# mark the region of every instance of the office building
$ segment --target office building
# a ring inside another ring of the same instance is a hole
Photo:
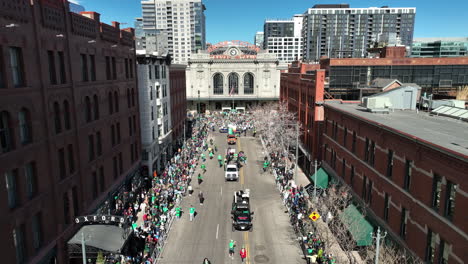
[[[156,42],[162,42],[157,48],[165,51],[158,54],[166,52],[170,55],[175,63],[179,63],[186,64],[191,55],[199,50],[206,50],[205,21],[205,17],[204,10],[206,9],[201,0],[145,0],[141,1],[142,7],[143,29],[146,35],[154,36],[158,39]]]
[[[84,12],[85,10],[85,9],[82,5],[76,4],[78,3],[69,2],[69,6],[70,12],[78,13],[79,14],[80,12]]]
[[[61,0],[5,0],[0,11],[2,25],[15,25],[11,27],[2,27],[0,42],[0,160],[1,189],[0,208],[2,263],[69,263],[67,242],[80,227],[75,222],[75,217],[94,213],[105,204],[113,209],[114,194],[123,183],[137,175],[140,161],[140,141],[138,100],[135,68],[134,33],[132,28],[121,29],[118,21],[109,25],[101,22],[99,13],[92,12],[72,13],[69,9],[68,2]]]
[[[363,58],[367,57],[367,49],[371,47],[375,42],[380,42],[384,39],[391,39],[387,33],[395,33],[399,43],[404,46],[411,47],[413,39],[414,25],[416,9],[404,7],[400,8],[391,8],[386,6],[379,8],[375,7],[363,8],[350,8],[348,4],[342,4],[340,5],[316,5],[308,9],[304,14],[304,19],[302,33],[304,43],[303,48],[303,56],[305,61],[311,62],[313,61],[318,62],[322,56],[326,56],[330,58]]]
[[[455,57],[468,56],[468,38],[441,38],[437,39],[431,38],[421,38],[419,39],[415,39],[412,45],[411,53],[411,57],[433,58],[436,57]]]
[[[288,63],[302,58],[302,47],[303,43],[301,33],[302,29],[303,15],[295,15],[292,19],[280,20],[266,20],[264,24],[264,39],[263,48],[269,52],[276,55],[280,63]]]
[[[275,56],[262,50],[258,46],[242,41],[225,41],[210,46],[208,50],[199,52],[191,56],[186,72],[187,80],[186,94],[187,96],[187,108],[193,111],[197,110],[203,113],[207,110],[212,111],[219,111],[225,109],[245,109],[251,106],[267,102],[276,101],[279,99],[279,82],[281,69]]]
[[[264,41],[264,32],[257,31],[259,32],[256,32],[254,39],[254,44],[262,49],[263,49]]]
[[[185,134],[188,129],[186,122],[187,122],[187,108],[186,85],[186,71],[187,65],[179,64],[171,64],[169,68],[170,86],[170,100],[171,114],[172,146],[174,151],[177,151],[179,147],[183,144]]]
[[[394,241],[427,263],[465,263],[468,259],[466,252],[468,241],[468,228],[466,220],[465,206],[468,202],[466,178],[468,167],[468,141],[465,135],[468,128],[467,118],[461,119],[458,114],[448,118],[450,112],[460,111],[468,114],[467,110],[451,108],[431,114],[415,110],[418,91],[417,87],[405,86],[395,87],[367,99],[388,99],[393,110],[375,109],[369,102],[364,108],[359,101],[321,100],[320,94],[325,97],[323,71],[312,65],[293,63],[287,73],[281,73],[281,99],[286,101],[289,110],[295,113],[304,128],[301,138],[299,165],[307,171],[314,171],[309,162],[318,159],[325,174],[320,174],[319,182],[338,182],[349,186],[354,198],[367,210],[365,220],[375,228],[380,227],[388,232],[387,239]],[[349,229],[354,237],[356,230]]]

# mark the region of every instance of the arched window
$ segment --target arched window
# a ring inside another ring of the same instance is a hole
[[[109,112],[110,116],[113,112],[113,99],[114,101],[113,97],[112,92],[109,92],[108,95]]]
[[[97,95],[94,95],[93,98],[93,104],[94,116],[94,120],[98,120],[99,118],[99,100]]]
[[[119,96],[117,91],[115,91],[114,94],[114,102],[115,112],[118,112],[119,110]]]
[[[60,107],[59,103],[58,102],[54,102],[53,110],[54,112],[54,119],[55,129],[55,133],[61,133],[62,129],[61,124]]]
[[[87,95],[85,98],[85,118],[86,122],[91,122],[92,118],[92,110],[91,101],[89,97]]]
[[[229,76],[228,81],[229,87],[228,85],[229,91],[229,95],[234,94],[238,94],[239,82],[239,77],[237,73],[230,73]]]
[[[223,93],[223,75],[220,73],[216,73],[213,77],[213,93],[217,95],[222,95]]]
[[[254,92],[254,78],[252,73],[246,73],[244,76],[244,94],[253,94]]]
[[[12,130],[10,116],[8,112],[4,111],[3,111],[1,112],[0,113],[0,142],[1,152],[4,153],[9,151],[13,149],[14,147],[14,141],[12,135],[13,131]]]
[[[32,140],[32,130],[30,113],[28,109],[24,108],[22,108],[18,114],[19,125],[20,135],[20,140],[23,145],[30,143]]]
[[[67,100],[65,100],[63,104],[64,110],[64,125],[66,130],[69,130],[71,127],[70,112],[70,108],[69,104]]]

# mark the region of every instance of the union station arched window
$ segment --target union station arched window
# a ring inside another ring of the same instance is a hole
[[[244,76],[244,94],[253,94],[254,92],[254,77],[252,73],[246,73]]]
[[[213,93],[217,95],[222,95],[223,93],[223,75],[220,73],[216,73],[213,77]]]
[[[229,87],[228,85],[229,90],[229,94],[238,94],[239,90],[239,77],[237,73],[230,73],[229,76],[228,81]]]

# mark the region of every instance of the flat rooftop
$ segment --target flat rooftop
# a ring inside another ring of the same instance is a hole
[[[388,114],[367,112],[366,109],[357,104],[347,103],[340,103],[340,101],[326,101],[325,105],[348,113],[362,120],[372,123],[399,134],[418,140],[422,144],[430,147],[439,149],[443,152],[453,156],[454,154],[468,163],[468,122],[459,120],[453,118],[440,116],[431,115],[427,112],[406,110],[396,110]]]

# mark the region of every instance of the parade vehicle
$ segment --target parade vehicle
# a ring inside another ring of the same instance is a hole
[[[227,137],[227,143],[230,145],[235,145],[237,140],[236,136],[233,134],[229,134]]]
[[[244,231],[248,230],[252,231],[253,227],[252,222],[253,217],[252,216],[254,213],[250,211],[250,192],[249,188],[244,190],[241,190],[234,193],[232,208],[231,214],[232,224],[232,231],[239,230]]]
[[[237,181],[239,177],[239,172],[237,166],[233,164],[228,164],[226,167],[225,176],[225,180],[228,181]]]
[[[228,128],[223,126],[224,127],[220,127],[219,130],[220,133],[227,133],[228,132]]]

